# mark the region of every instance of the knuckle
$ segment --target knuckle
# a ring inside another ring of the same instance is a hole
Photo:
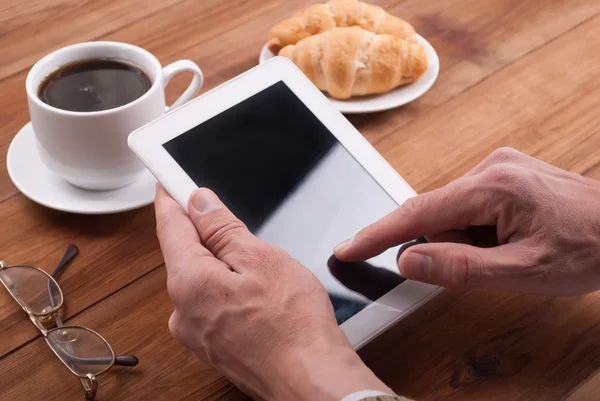
[[[177,309],[171,314],[168,323],[168,328],[171,335],[175,340],[187,348],[194,349],[196,353],[198,350],[202,351],[202,347],[196,340],[194,333],[194,331],[189,329],[189,323],[186,319],[181,317],[181,315]]]
[[[403,215],[411,215],[417,213],[422,210],[425,204],[427,194],[423,194],[407,199],[402,205],[399,212]]]
[[[492,166],[486,170],[485,175],[485,179],[489,182],[496,184],[501,184],[505,186],[514,186],[520,182],[522,178],[521,170],[511,165],[503,164],[501,165],[496,165]]]
[[[171,315],[168,321],[168,326],[170,333],[174,336],[179,333],[179,328],[180,324],[179,317],[176,311],[174,311]]]
[[[476,286],[481,280],[483,272],[483,261],[479,255],[468,255],[464,252],[455,252],[445,259],[443,267],[444,280],[449,286],[457,288],[470,288]]]
[[[444,282],[450,287],[464,287],[464,281],[460,279],[460,275],[464,276],[464,267],[459,264],[464,261],[457,253],[452,253],[445,258],[443,263],[441,272],[442,276],[442,282]]]
[[[502,147],[494,150],[486,157],[472,170],[471,174],[479,174],[486,171],[488,169],[493,166],[504,164],[515,164],[524,158],[524,154],[512,148],[508,147]]]
[[[520,213],[534,209],[537,203],[539,188],[539,179],[532,170],[514,165],[506,164],[493,166],[486,171],[483,178],[488,190],[492,191],[492,196],[495,200],[500,201],[503,206],[511,205]]]
[[[460,255],[464,260],[464,273],[462,277],[458,277],[465,287],[469,288],[473,287],[477,287],[482,280],[484,268],[484,264],[483,259],[478,253],[476,253],[469,258],[466,254]]]
[[[523,154],[513,148],[509,147],[502,147],[497,149],[496,149],[487,157],[487,161],[491,164],[496,164],[517,161]]]
[[[353,241],[354,247],[356,247],[356,244],[377,244],[381,241],[381,236],[377,235],[379,229],[373,224],[365,227],[355,234]],[[401,213],[401,208],[397,209],[397,213]]]
[[[536,179],[534,173],[528,169],[508,164],[491,166],[485,173],[483,178],[486,185],[490,186],[494,191],[508,195],[513,199],[517,200],[525,197],[532,192]]]
[[[169,331],[174,338],[179,342],[183,342],[185,336],[182,329],[182,325],[180,316],[178,312],[174,311],[171,315],[168,322],[168,327]]]
[[[209,249],[222,249],[228,245],[235,242],[240,233],[245,233],[247,230],[246,226],[240,221],[236,219],[231,219],[226,221],[212,221],[208,226],[204,233],[205,243]]]

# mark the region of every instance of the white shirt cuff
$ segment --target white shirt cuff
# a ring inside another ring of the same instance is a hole
[[[341,401],[359,401],[364,399],[368,397],[383,396],[390,396],[394,394],[391,394],[385,393],[378,391],[374,391],[368,390],[366,391],[361,391],[353,393],[343,398]]]

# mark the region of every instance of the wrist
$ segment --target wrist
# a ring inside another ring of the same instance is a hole
[[[310,401],[340,401],[345,397],[355,392],[366,390],[380,391],[384,393],[393,394],[392,390],[376,377],[374,373],[365,365],[345,338],[336,344],[323,343],[319,344],[312,344],[308,347],[287,352],[278,359],[277,368],[277,373],[273,378],[269,400]]]

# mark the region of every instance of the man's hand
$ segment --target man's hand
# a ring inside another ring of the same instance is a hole
[[[176,308],[169,321],[169,328],[174,337],[197,354],[199,358],[213,365],[245,392],[254,397],[270,400],[340,400],[353,391],[369,389],[391,392],[361,361],[337,324],[327,293],[315,276],[307,269],[281,249],[259,240],[224,206],[214,193],[206,189],[198,189],[189,200],[189,218],[183,210],[162,188],[158,186],[156,200],[157,231],[168,272],[168,290]]]
[[[354,238],[339,245],[334,252],[338,259],[345,261],[365,260],[380,253],[386,249],[425,235],[430,243],[413,245],[401,254],[399,261],[400,272],[407,278],[448,287],[476,287],[551,295],[577,295],[600,289],[600,183],[565,171],[507,148],[496,151],[463,177],[440,189],[409,199],[397,210],[359,232]],[[492,229],[494,246],[478,247],[479,238],[472,235],[473,228],[484,232],[486,227]]]

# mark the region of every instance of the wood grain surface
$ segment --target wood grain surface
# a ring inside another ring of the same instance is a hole
[[[16,190],[5,169],[6,151],[15,134],[29,120],[24,85],[27,72],[36,61],[49,52],[69,44],[93,40],[118,40],[141,46],[154,53],[164,65],[182,58],[194,60],[205,72],[207,90],[255,66],[269,27],[314,0],[29,0],[1,0],[0,5],[0,183],[0,257],[9,263],[27,263],[51,270],[67,242],[78,244],[81,254],[60,279],[66,301],[63,315],[68,324],[85,325],[103,334],[118,353],[134,353],[141,359],[138,368],[115,368],[100,377],[99,400],[244,400],[245,396],[170,337],[166,324],[172,308],[166,292],[163,262],[155,236],[153,207],[109,216],[81,216],[52,211],[30,201]],[[445,0],[372,0],[389,11],[410,21],[438,52],[442,68],[438,80],[428,93],[409,105],[390,111],[348,118],[419,193],[439,187],[462,175],[497,147],[510,146],[568,170],[600,180],[600,0]],[[375,340],[360,352],[367,364],[396,391],[421,401],[528,400],[592,401],[600,399],[600,294],[569,298],[547,298],[487,291],[445,292]],[[0,400],[74,400],[83,398],[78,381],[60,364],[26,316],[5,291],[0,291]],[[189,75],[171,81],[167,98],[172,101],[188,83]]]

